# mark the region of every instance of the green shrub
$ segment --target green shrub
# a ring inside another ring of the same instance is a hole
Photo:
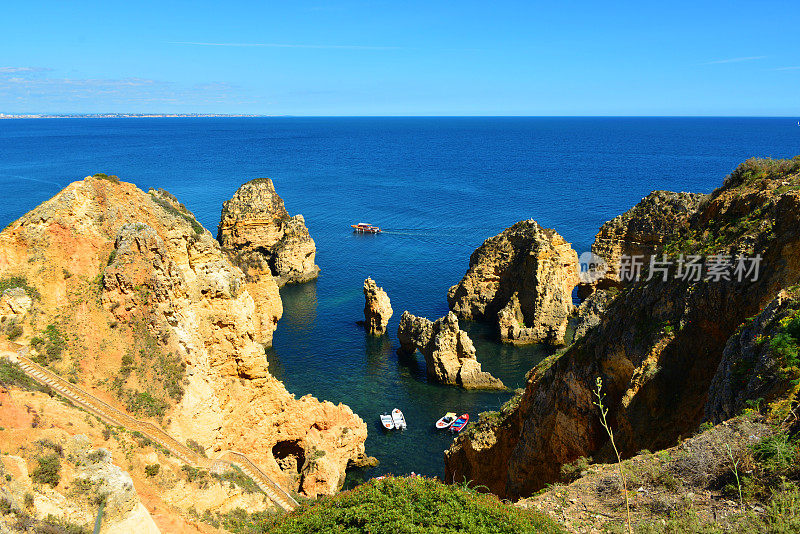
[[[97,173],[92,176],[95,178],[101,179],[113,182],[114,183],[119,183],[120,181],[117,175],[108,175],[105,173]]]
[[[157,464],[152,464],[145,466],[144,471],[145,469],[145,474],[149,477],[153,477],[155,476],[159,473],[160,469],[160,464],[155,463]]]
[[[19,338],[23,333],[23,329],[21,325],[14,321],[7,329],[6,334],[9,340],[13,341]]]
[[[246,493],[259,493],[261,490],[257,484],[249,477],[242,472],[238,467],[234,466],[232,469],[221,474],[211,474],[214,478],[224,482],[228,482],[238,487]]]
[[[148,417],[160,417],[164,415],[169,405],[163,400],[153,396],[148,392],[128,391],[125,400],[126,408],[131,412],[135,414],[142,414]]]
[[[34,359],[42,365],[61,360],[63,351],[67,348],[66,340],[55,324],[50,324],[45,329],[41,337],[36,336],[31,339],[30,344],[37,351],[38,355]]]
[[[24,506],[26,509],[30,509],[34,504],[34,496],[32,493],[28,492],[24,495]]]
[[[563,464],[561,467],[561,477],[563,481],[568,483],[576,480],[581,477],[583,472],[587,471],[592,460],[592,458],[581,457],[569,464]]]
[[[38,290],[34,287],[28,284],[27,279],[22,276],[13,276],[0,279],[0,296],[5,290],[18,287],[24,289],[29,296],[33,299],[41,300],[41,296]]]
[[[545,515],[504,504],[492,495],[481,494],[458,485],[448,486],[436,480],[422,477],[396,478],[391,477],[378,481],[370,481],[350,491],[342,492],[332,497],[323,497],[284,516],[279,516],[263,512],[252,514],[237,510],[221,516],[223,527],[232,533],[243,534],[267,532],[279,534],[297,533],[356,532],[392,533],[399,534],[417,532],[494,534],[559,533],[565,531]]]
[[[43,456],[36,457],[38,464],[30,475],[32,480],[37,483],[49,485],[53,487],[57,486],[60,481],[60,476],[61,464],[60,457],[56,453]]]
[[[205,448],[193,439],[187,439],[186,444],[188,448],[196,452],[205,458],[207,457],[206,453]]]
[[[49,388],[44,387],[34,380],[28,377],[16,363],[13,363],[6,358],[0,358],[0,382],[6,386],[15,386],[25,390],[48,392]]]

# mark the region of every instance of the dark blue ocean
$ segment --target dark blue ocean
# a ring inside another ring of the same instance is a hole
[[[99,171],[114,174],[143,188],[161,187],[177,195],[215,235],[221,207],[242,182],[258,177],[271,177],[291,214],[302,213],[317,245],[317,262],[323,270],[317,282],[282,289],[285,311],[268,354],[271,370],[297,397],[307,393],[351,406],[369,425],[367,452],[382,461],[378,469],[350,474],[348,485],[381,473],[442,475],[442,453],[451,438],[432,429],[433,422],[446,411],[477,413],[499,407],[511,393],[475,393],[426,383],[423,358],[399,358],[395,334],[374,341],[355,322],[363,317],[362,281],[369,275],[388,291],[395,313],[389,327],[394,332],[403,309],[434,319],[447,313],[446,292],[466,271],[470,253],[486,238],[522,219],[533,218],[544,226],[556,228],[580,252],[587,250],[600,224],[632,206],[654,189],[710,193],[738,163],[751,156],[790,157],[800,153],[800,130],[795,119],[747,118],[287,118],[72,119],[0,120],[0,182],[6,200],[0,204],[1,228],[72,182]],[[495,343],[490,329],[468,324],[483,367],[512,387],[522,386],[525,374],[545,353],[540,347],[510,348]],[[378,413],[397,406],[405,412],[410,427],[404,433],[383,434],[378,424]],[[353,236],[349,224],[361,221],[381,225],[386,231],[378,236]]]

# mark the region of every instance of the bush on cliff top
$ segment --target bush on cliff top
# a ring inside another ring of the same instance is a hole
[[[555,533],[565,532],[557,524],[545,516],[502,503],[495,496],[481,494],[462,486],[447,486],[436,480],[420,477],[398,478],[391,477],[382,480],[372,481],[332,497],[323,497],[284,516],[259,516],[262,521],[254,521],[253,515],[231,513],[220,518],[223,528],[235,533],[258,533],[265,532],[290,534],[309,533],[389,533],[394,534],[426,532],[444,533],[461,532],[494,534]]]

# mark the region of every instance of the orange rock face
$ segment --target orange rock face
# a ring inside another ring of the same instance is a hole
[[[346,406],[304,397],[296,400],[269,372],[263,345],[268,344],[282,312],[277,286],[271,276],[253,284],[229,260],[216,241],[174,197],[162,191],[145,193],[131,184],[90,177],[67,188],[15,222],[0,234],[0,277],[20,276],[36,292],[31,310],[20,314],[24,332],[18,343],[29,344],[33,336],[39,360],[109,402],[154,420],[180,441],[191,439],[203,446],[210,457],[229,449],[243,452],[278,482],[309,495],[335,492],[343,482],[346,466],[365,460],[366,424]]]

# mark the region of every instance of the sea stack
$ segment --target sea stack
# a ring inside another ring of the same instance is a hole
[[[239,266],[249,279],[259,278],[267,274],[274,277],[280,287],[288,283],[301,283],[317,278],[320,269],[315,263],[316,246],[309,233],[302,215],[290,216],[281,198],[276,192],[273,182],[268,178],[258,178],[242,185],[229,201],[224,201],[218,231],[218,240],[232,261]]]
[[[449,308],[460,318],[496,323],[502,341],[519,344],[543,342],[553,344],[562,344],[570,314],[573,310],[572,291],[579,281],[579,265],[576,251],[554,230],[544,228],[532,219],[519,222],[495,236],[488,239],[471,255],[468,271],[459,283],[451,287],[448,293]]]
[[[448,385],[455,385],[470,389],[506,389],[502,382],[489,373],[481,371],[481,365],[476,358],[474,345],[466,332],[459,329],[458,318],[451,312],[434,322],[422,317],[417,317],[404,310],[398,329],[398,337],[403,351],[412,354],[418,349],[425,357],[428,377],[433,381]]]
[[[390,300],[386,292],[380,287],[371,278],[367,278],[364,282],[363,290],[365,298],[364,316],[365,318],[365,327],[369,334],[377,336],[384,335],[386,331],[387,324],[393,313],[391,306]]]

